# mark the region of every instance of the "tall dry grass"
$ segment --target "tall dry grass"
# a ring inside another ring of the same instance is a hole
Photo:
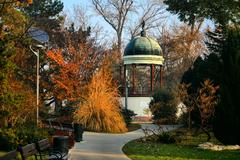
[[[122,116],[120,112],[119,95],[117,86],[113,81],[111,71],[104,64],[103,67],[97,72],[93,76],[91,81],[87,87],[88,89],[88,93],[85,97],[85,101],[80,104],[79,109],[75,113],[74,117],[75,121],[83,125],[87,129],[92,131],[101,132],[119,133],[127,131],[126,125]]]

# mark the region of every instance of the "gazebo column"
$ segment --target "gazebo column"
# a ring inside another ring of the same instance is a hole
[[[128,107],[128,100],[127,102],[128,98],[128,79],[127,81],[128,75],[126,75],[130,73],[127,72],[127,65],[124,65],[124,80],[125,92],[124,90],[125,96],[125,109],[129,108]]]
[[[135,79],[136,69],[136,65],[134,64],[132,64],[132,94],[135,94]]]
[[[154,90],[154,83],[155,69],[155,65],[153,64],[151,64],[151,78],[150,76],[151,80],[151,94]]]
[[[126,88],[127,83],[126,80],[126,65],[122,66],[124,67],[124,71],[123,80],[124,88]],[[126,90],[124,89],[123,94],[124,92],[124,96],[126,94]]]
[[[163,86],[163,66],[161,64],[160,69],[160,88],[164,87]]]

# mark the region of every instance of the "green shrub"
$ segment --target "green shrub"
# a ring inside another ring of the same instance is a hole
[[[189,118],[188,120],[189,116],[189,113],[187,112],[183,112],[177,120],[178,123],[184,125],[186,127],[188,126],[188,122]]]
[[[127,126],[131,123],[133,115],[134,116],[136,116],[136,114],[131,110],[124,108],[121,110],[122,115]]]
[[[166,144],[175,143],[176,141],[174,137],[167,132],[162,132],[162,133],[158,135],[158,137],[157,142],[166,143]]]
[[[176,110],[177,112],[176,106],[177,106],[174,95],[169,91],[165,89],[160,89],[162,90],[158,90],[155,94],[154,92],[153,98],[150,103],[150,105],[149,107],[153,115],[153,120],[156,122],[154,123],[163,124],[175,123],[176,119]]]
[[[9,151],[17,148],[18,145],[25,145],[29,143],[32,143],[44,138],[47,138],[48,136],[47,130],[42,129],[40,128],[36,128],[36,126],[27,124],[29,125],[24,125],[20,127],[14,128],[1,128],[0,131],[0,150]]]
[[[36,126],[28,125],[17,129],[17,134],[18,138],[22,139],[23,140],[22,143],[24,144],[31,143],[41,140],[39,139],[47,138],[48,136],[48,130],[40,128],[36,128]]]
[[[0,150],[9,151],[15,149],[16,149],[16,148],[20,143],[20,141],[18,137],[17,138],[16,130],[15,130],[11,128],[1,128],[0,131]]]

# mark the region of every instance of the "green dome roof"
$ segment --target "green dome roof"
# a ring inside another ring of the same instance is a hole
[[[142,37],[136,37],[130,41],[126,47],[124,52],[124,56],[139,55],[153,55],[162,56],[162,51],[160,46],[156,41],[151,38],[144,36],[140,36]]]

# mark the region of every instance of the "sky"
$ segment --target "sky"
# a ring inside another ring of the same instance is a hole
[[[64,4],[64,12],[66,12],[68,13],[73,11],[73,7],[77,5],[78,5],[84,8],[90,15],[89,23],[94,26],[96,24],[101,26],[102,28],[102,35],[103,35],[105,39],[109,39],[110,42],[113,42],[114,39],[116,42],[116,36],[115,38],[116,33],[115,32],[108,23],[104,21],[104,20],[101,16],[97,15],[91,3],[91,0],[62,0],[62,1]],[[126,44],[130,39],[130,35],[127,33],[123,33],[123,42],[126,46]],[[171,19],[176,20],[176,18],[170,17],[169,20]]]
[[[86,6],[89,5],[90,5],[91,1],[92,0],[62,0],[62,1],[64,4],[64,9],[72,7],[74,5],[82,3],[80,4]]]
[[[73,12],[73,7],[77,5],[81,6],[82,7],[86,10],[86,12],[90,13],[89,24],[90,22],[91,27],[97,24],[98,26],[99,24],[102,28],[102,35],[104,35],[104,38],[109,40],[111,42],[116,39],[115,35],[116,35],[114,30],[111,28],[109,24],[108,25],[101,16],[97,15],[92,5],[91,4],[91,0],[62,0],[62,1],[64,4],[64,10],[66,13]],[[171,15],[169,12],[167,20],[166,25],[170,25],[174,23],[172,22],[178,23],[180,22],[177,17],[176,15]],[[123,40],[125,44],[129,41],[130,37],[129,35],[126,35],[126,33],[123,33]],[[203,28],[206,28],[209,24],[210,26],[212,25],[210,21],[206,21]]]
[[[111,42],[115,37],[113,36],[115,31],[107,24],[101,16],[97,15],[92,5],[91,4],[91,0],[61,0],[64,4],[64,12],[69,13],[69,12],[73,12],[73,8],[78,5],[84,8],[90,15],[89,22],[92,28],[93,27],[96,25],[96,24],[101,26],[102,28],[102,35],[107,38],[110,39]],[[107,37],[106,36],[107,34]]]

